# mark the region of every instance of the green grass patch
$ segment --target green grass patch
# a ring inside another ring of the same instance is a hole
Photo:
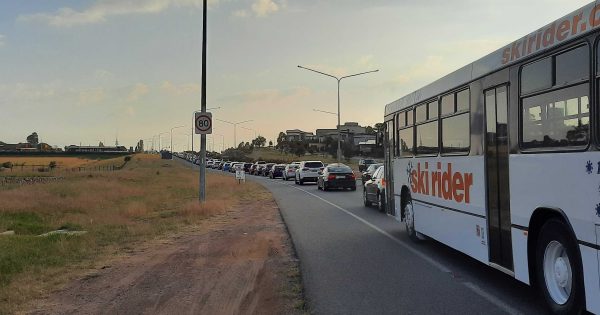
[[[86,252],[92,249],[88,246],[84,246],[85,238],[78,236],[55,235],[47,237],[23,236],[16,236],[0,237],[0,285],[7,285],[15,275],[31,269],[63,266],[69,263],[79,261],[89,253]]]
[[[52,227],[48,226],[44,221],[38,214],[25,212],[18,213],[0,213],[0,231],[13,230],[18,235],[38,235],[52,230]]]

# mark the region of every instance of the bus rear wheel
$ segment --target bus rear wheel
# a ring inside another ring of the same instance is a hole
[[[408,234],[409,238],[410,238],[414,241],[418,241],[417,235],[416,232],[414,225],[414,214],[412,201],[410,197],[409,196],[405,196],[406,200],[404,202],[404,210],[406,230]]]
[[[564,223],[556,219],[551,219],[543,225],[540,232],[536,249],[536,268],[537,284],[542,290],[542,294],[552,313],[557,314],[578,314],[582,311],[584,290],[583,283],[583,273],[576,242],[570,231]]]

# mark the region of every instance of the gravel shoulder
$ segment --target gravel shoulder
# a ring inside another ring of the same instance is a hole
[[[27,314],[254,314],[302,314],[304,305],[297,260],[294,255],[292,245],[276,204],[269,195],[268,200],[246,200],[227,213],[207,219],[197,231],[178,235],[169,239],[137,246],[131,253],[89,272],[56,292],[49,293],[46,298],[33,302]]]

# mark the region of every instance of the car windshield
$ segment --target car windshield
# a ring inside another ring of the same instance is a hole
[[[381,164],[373,164],[369,166],[367,170],[368,173],[373,174]]]
[[[344,166],[338,166],[334,167],[328,167],[328,171],[334,173],[351,173],[352,171],[350,167]]]
[[[323,167],[323,163],[321,162],[306,162],[304,166],[308,168],[318,168]]]

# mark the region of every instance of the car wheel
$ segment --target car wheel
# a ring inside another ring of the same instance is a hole
[[[327,186],[327,185],[324,181],[323,184],[323,191],[328,191],[329,189]]]
[[[377,202],[377,207],[380,212],[385,212],[385,194],[378,193]]]
[[[369,207],[371,206],[371,202],[369,200],[368,202],[367,193],[366,189],[363,189],[363,198],[364,206]]]
[[[536,267],[537,285],[542,288],[542,293],[547,304],[553,314],[578,314],[582,311],[584,290],[582,277],[583,273],[580,256],[577,243],[571,235],[571,232],[563,222],[556,219],[552,219],[544,224],[540,232],[536,248]]]
[[[304,183],[303,179],[301,178],[300,177],[298,183],[299,181],[299,185],[303,185]]]
[[[353,191],[356,191],[356,186],[354,186],[350,188],[352,192]]]

